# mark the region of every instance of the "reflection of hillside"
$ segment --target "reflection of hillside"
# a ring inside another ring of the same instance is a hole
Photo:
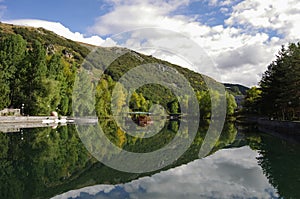
[[[115,184],[124,183],[145,176],[153,175],[153,174],[161,171],[143,174],[133,174],[117,171],[97,162],[87,151],[78,137],[76,130],[74,126],[60,127],[57,129],[32,129],[27,132],[15,134],[0,134],[0,187],[1,197],[8,198],[47,198],[67,191],[97,184]],[[141,151],[153,150],[163,146],[171,140],[178,128],[178,124],[175,122],[168,123],[165,127],[162,132],[152,138],[144,139],[135,139],[119,132],[114,127],[110,122],[106,122],[107,135],[119,146],[134,151],[140,148]],[[199,128],[197,136],[192,145],[175,163],[163,169],[164,170],[186,164],[198,158],[198,153],[202,143],[207,127],[203,126]],[[216,145],[214,151],[218,150],[234,141],[236,132],[231,123],[226,128]]]

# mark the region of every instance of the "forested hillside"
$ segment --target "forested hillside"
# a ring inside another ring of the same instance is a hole
[[[202,116],[206,118],[210,117],[210,92],[217,96],[213,91],[209,92],[207,87],[201,75],[182,67],[157,59],[153,57],[140,54],[126,49],[126,53],[114,60],[107,69],[101,81],[99,83],[99,76],[103,71],[111,54],[125,50],[120,48],[98,48],[99,54],[95,59],[95,63],[85,61],[82,68],[82,64],[87,55],[92,51],[92,46],[84,45],[64,38],[42,28],[34,28],[17,26],[5,24],[0,24],[0,91],[2,94],[0,100],[0,110],[6,107],[20,108],[23,103],[25,114],[34,115],[48,115],[50,111],[55,110],[62,115],[72,115],[72,97],[74,81],[78,71],[84,68],[89,71],[88,78],[92,80],[96,90],[96,103],[86,109],[88,110],[95,109],[98,114],[110,115],[110,104],[111,93],[116,83],[122,75],[131,69],[139,65],[153,63],[160,64],[174,68],[188,80],[193,88],[200,103],[199,103]],[[171,91],[158,85],[146,85],[137,90],[132,96],[124,96],[124,98],[131,97],[130,106],[131,110],[138,111],[148,111],[152,104],[157,103],[165,107],[169,113],[177,113],[181,111],[176,98]],[[226,97],[228,101],[228,113],[232,114],[236,105],[233,96],[227,92]],[[216,81],[207,77],[208,81]],[[120,103],[121,109],[124,104]]]
[[[71,114],[71,104],[72,88],[76,72],[84,58],[90,52],[87,48],[72,41],[60,37],[49,31],[39,28],[38,29],[1,24],[0,29],[0,90],[1,94],[0,103],[0,110],[6,107],[20,108],[23,103],[25,114],[36,115],[47,115],[52,110],[57,110],[60,114],[65,115]]]

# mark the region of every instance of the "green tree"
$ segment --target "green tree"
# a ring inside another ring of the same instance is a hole
[[[131,97],[131,99],[129,103],[130,108],[134,111],[149,111],[149,101],[147,101],[144,97],[142,93],[139,93],[139,94],[135,92],[134,91]]]
[[[231,94],[227,92],[226,93],[227,109],[226,108],[227,112],[228,117],[229,116],[233,115],[235,110],[237,107],[236,100],[235,102],[235,97]]]
[[[177,100],[175,100],[171,102],[170,105],[170,109],[171,113],[178,113],[179,111],[179,105]]]
[[[9,97],[10,91],[9,86],[7,82],[3,77],[3,74],[1,74],[0,77],[0,91],[1,95],[0,100],[0,110],[1,110],[6,107],[10,104],[10,100]]]
[[[51,58],[49,62],[47,64],[47,78],[58,80],[64,79],[63,78],[63,64],[61,62],[61,56],[57,54],[54,54]]]
[[[74,89],[73,96],[73,110],[75,114],[75,116],[92,116],[95,109],[94,92],[94,86],[92,82],[91,83],[91,79],[86,70],[82,69],[82,71],[78,74],[77,79],[77,84]]]
[[[127,97],[125,89],[123,85],[121,84],[116,84],[114,88],[114,94],[116,95],[113,95],[111,101],[113,107],[114,105],[115,111],[116,109],[116,114],[118,114],[122,112],[123,111],[123,107],[126,103],[126,99]]]
[[[16,74],[18,77],[21,64],[26,54],[26,41],[19,35],[9,35],[0,41],[0,72],[1,70],[0,77],[0,90],[1,94],[0,101],[0,110],[7,106],[12,105],[15,100],[16,95],[19,81],[16,78]]]
[[[299,90],[300,82],[300,47],[299,43],[297,44],[290,44],[287,49],[283,45],[277,56],[275,61],[274,61],[269,65],[267,70],[264,74],[260,84],[262,91],[262,112],[267,115],[281,119],[290,119],[295,118],[298,113],[298,119],[300,116],[300,94]]]
[[[210,95],[209,91],[198,91],[196,94],[196,96],[199,102],[199,106],[201,118],[204,119],[209,118],[211,115],[211,102]]]
[[[261,96],[262,92],[260,88],[253,86],[255,87],[250,88],[246,93],[246,95],[243,103],[243,107],[244,111],[248,112],[249,113],[260,113],[260,108]]]
[[[38,95],[36,101],[37,105],[37,109],[36,111],[40,114],[42,114],[49,115],[51,110],[55,110],[58,105],[60,101],[60,86],[59,88],[60,83],[58,81],[49,79],[43,79],[41,83],[41,87]]]
[[[44,95],[43,90],[43,79],[46,78],[46,74],[47,70],[46,65],[46,52],[44,48],[40,42],[36,41],[32,44],[32,49],[30,50],[28,55],[23,64],[24,67],[22,73],[21,82],[26,82],[26,84],[23,84],[21,91],[20,91],[24,101],[26,113],[34,115],[39,115],[38,109],[40,108],[38,103],[37,102],[37,98],[43,95]]]
[[[113,86],[113,82],[110,76],[104,75],[98,83],[97,87],[96,88],[95,99],[96,97],[96,104],[95,106],[98,118],[99,117],[107,117],[111,116],[111,108],[110,104],[111,98],[111,87]]]

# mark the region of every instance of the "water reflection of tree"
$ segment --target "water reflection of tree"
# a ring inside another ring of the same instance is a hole
[[[55,130],[49,128],[41,129],[32,129],[28,134],[25,130],[23,134],[0,134],[1,149],[5,149],[0,151],[0,181],[1,179],[0,188],[1,198],[32,198],[44,195],[47,188],[60,185],[74,178],[86,168],[88,164],[92,163],[91,158],[84,147],[81,143],[73,127],[62,127]]]
[[[160,171],[142,174],[133,174],[117,171],[105,166],[93,159],[84,147],[79,138],[74,126],[69,126],[56,129],[44,128],[46,129],[32,129],[28,132],[24,131],[24,134],[0,134],[0,198],[47,198],[66,191],[93,185],[98,184],[115,184],[127,182],[142,176],[148,176]],[[125,134],[120,135],[120,130],[109,120],[105,120],[101,125],[106,128],[106,136],[114,142],[118,146],[130,151],[150,151],[163,146],[172,140],[180,125],[179,121],[174,121],[167,123],[160,133],[149,139],[136,138]],[[203,141],[207,128],[206,124],[200,127],[191,147],[174,163],[163,169],[164,170],[186,164],[198,158],[198,153]],[[236,131],[230,123],[224,130],[214,149],[216,151],[230,143],[234,140]],[[86,127],[86,135],[81,135],[88,137],[91,135]],[[189,132],[187,127],[181,135]],[[98,137],[90,137],[91,141]],[[100,150],[104,155],[106,152]],[[94,146],[91,143],[90,147]]]
[[[299,177],[300,169],[299,164],[300,166],[299,153],[300,149],[299,144],[293,144],[278,138],[271,136],[263,134],[254,133],[253,129],[248,129],[246,133],[241,133],[242,139],[236,141],[230,146],[234,147],[238,147],[246,145],[250,146],[250,148],[257,151],[261,155],[257,158],[260,166],[261,166],[265,176],[267,177],[271,185],[277,190],[280,197],[285,198],[300,198],[300,191],[298,187],[300,187],[300,182]]]
[[[215,145],[215,149],[216,147],[218,150],[225,147],[234,142],[237,134],[237,130],[234,125],[234,123],[226,123],[224,126],[224,127],[219,139]]]
[[[300,172],[300,164],[299,153],[300,149],[299,144],[292,144],[282,140],[269,136],[262,136],[262,140],[259,152],[261,156],[258,159],[259,163],[261,166],[270,183],[277,189],[280,196],[284,198],[300,198],[300,189],[299,191],[300,184],[300,180],[299,176]]]

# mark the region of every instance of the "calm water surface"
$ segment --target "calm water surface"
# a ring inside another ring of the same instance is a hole
[[[207,129],[207,126],[200,127],[197,136],[189,150],[174,163],[159,171],[141,174],[134,174],[117,171],[103,165],[93,158],[82,143],[74,126],[65,126],[54,128],[25,129],[16,133],[0,133],[0,198],[117,198],[229,198],[300,198],[300,143],[287,141],[252,130],[237,129],[234,125],[229,123],[225,127],[220,138],[209,155],[202,159],[198,159],[198,153]],[[127,150],[143,152],[161,147],[172,140],[179,124],[175,122],[171,122],[163,129],[161,134],[151,139],[135,140],[131,137],[120,139],[123,135],[114,136],[115,129],[114,124],[107,122],[103,124],[108,129],[107,136],[117,145]]]

